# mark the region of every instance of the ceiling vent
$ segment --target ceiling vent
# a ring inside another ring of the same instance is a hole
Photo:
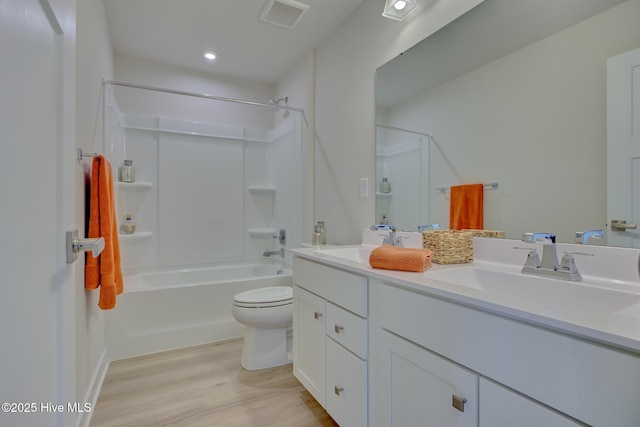
[[[260,16],[261,21],[287,29],[293,29],[310,6],[293,0],[268,0],[263,9]]]

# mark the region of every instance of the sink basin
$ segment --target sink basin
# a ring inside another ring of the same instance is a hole
[[[424,272],[424,277],[482,291],[525,300],[530,303],[539,304],[544,311],[550,314],[561,312],[566,312],[590,314],[603,314],[615,312],[640,302],[640,293],[613,288],[584,281],[578,282],[572,282],[554,279],[480,268],[470,266]]]
[[[369,257],[373,248],[364,246],[356,246],[354,247],[344,247],[334,248],[320,249],[316,249],[315,254],[321,254],[326,255],[360,263],[366,264],[368,265],[369,261]]]

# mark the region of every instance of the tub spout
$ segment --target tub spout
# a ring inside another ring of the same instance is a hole
[[[280,248],[282,249],[274,251],[269,251],[267,250],[263,252],[263,256],[268,257],[269,257],[272,255],[279,255],[282,257],[286,256],[285,255],[285,251],[284,248]]]

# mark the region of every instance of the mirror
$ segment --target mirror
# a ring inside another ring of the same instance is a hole
[[[453,185],[482,182],[486,184],[497,183],[497,188],[486,186],[484,194],[484,229],[505,230],[507,238],[519,239],[524,232],[552,232],[560,242],[575,242],[575,232],[602,228],[608,234],[606,212],[606,70],[608,58],[640,46],[640,28],[634,17],[640,16],[640,0],[487,0],[467,13],[376,70],[376,177],[378,188],[376,203],[376,222],[385,214],[388,222],[403,230],[415,230],[419,224],[438,223],[447,229],[449,221],[449,188]],[[381,179],[387,177],[391,192],[380,192]]]

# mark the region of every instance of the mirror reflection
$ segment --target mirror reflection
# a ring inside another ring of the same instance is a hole
[[[403,230],[415,230],[420,224],[439,223],[444,229],[449,227],[450,186],[463,184],[499,182],[498,188],[487,186],[484,195],[484,229],[505,230],[507,238],[520,238],[524,232],[554,232],[560,242],[574,242],[576,232],[603,228],[607,237],[603,242],[612,244],[607,214],[607,59],[640,47],[640,28],[635,17],[640,16],[640,0],[544,0],[533,2],[526,0],[487,0],[469,12],[378,69],[376,73],[376,178],[377,182],[376,221],[385,220]],[[390,192],[380,192],[383,177],[389,182]]]

